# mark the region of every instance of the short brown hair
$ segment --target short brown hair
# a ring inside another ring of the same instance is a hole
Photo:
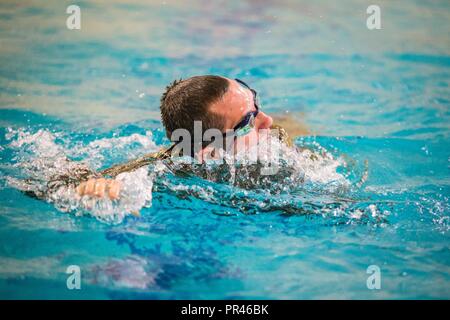
[[[166,130],[166,136],[170,139],[174,130],[182,128],[188,130],[193,136],[194,126],[194,121],[202,121],[202,135],[207,129],[216,128],[222,131],[225,129],[225,119],[221,116],[209,110],[210,105],[218,100],[225,94],[229,87],[229,83],[227,79],[223,77],[212,75],[204,75],[202,76],[196,76],[183,80],[176,80],[166,87],[166,91],[162,94],[160,107],[163,124]]]

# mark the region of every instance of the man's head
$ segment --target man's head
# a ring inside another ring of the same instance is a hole
[[[176,81],[167,87],[161,99],[161,112],[163,124],[166,129],[166,135],[170,138],[175,129],[187,129],[192,136],[194,133],[194,121],[202,121],[202,133],[209,129],[215,128],[224,133],[228,130],[233,129],[246,118],[248,114],[256,111],[255,97],[253,93],[249,88],[235,80],[213,75],[206,75],[204,76],[197,76],[182,80]],[[253,130],[240,140],[256,138],[260,129],[268,129],[272,124],[272,118],[260,110],[256,115],[253,125],[255,130]]]
[[[203,131],[212,128],[223,130],[225,126],[225,119],[220,115],[210,111],[210,106],[222,98],[229,88],[229,83],[227,79],[217,76],[208,75],[206,76],[197,76],[182,80],[177,80],[167,86],[166,91],[161,98],[161,109],[162,121],[166,131],[167,137],[171,138],[172,133],[177,129],[187,129],[192,135],[194,128],[194,121],[202,121]]]

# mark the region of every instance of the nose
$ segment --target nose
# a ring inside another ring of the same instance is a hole
[[[256,117],[255,120],[255,125],[256,129],[268,129],[272,126],[273,122],[273,118],[268,115],[261,111],[260,111]]]

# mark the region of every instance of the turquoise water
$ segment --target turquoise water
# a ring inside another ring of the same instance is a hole
[[[370,31],[365,26],[367,1],[346,1],[335,5],[324,1],[230,2],[155,2],[141,1],[80,2],[83,29],[74,32],[65,28],[67,1],[44,1],[32,5],[12,2],[0,3],[0,298],[183,299],[262,298],[285,299],[313,299],[450,298],[450,171],[450,49],[449,30],[450,6],[446,0],[428,4],[417,1],[380,2],[383,29]],[[85,160],[92,168],[99,169],[156,150],[167,143],[159,118],[159,98],[166,84],[176,78],[209,73],[241,78],[258,90],[265,112],[274,115],[290,115],[309,129],[310,135],[296,138],[296,145],[326,151],[330,159],[310,167],[300,162],[310,180],[304,185],[289,182],[282,191],[273,186],[248,190],[194,178],[180,178],[152,166],[130,177],[138,187],[129,191],[134,206],[146,200],[139,217],[76,208],[65,213],[60,198],[51,203],[30,198],[15,188],[14,179],[45,175],[48,168],[64,155],[76,161]],[[79,265],[82,277],[82,290],[67,290],[65,270],[70,265]],[[366,284],[370,264],[381,268],[381,290],[369,290]],[[359,185],[367,161],[368,179]]]

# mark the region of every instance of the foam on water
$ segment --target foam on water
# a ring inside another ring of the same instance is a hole
[[[328,150],[317,142],[297,141],[302,147],[290,148],[275,138],[261,139],[258,145],[234,155],[221,152],[224,161],[208,160],[203,164],[196,163],[186,168],[186,158],[173,159],[170,165],[160,161],[132,172],[120,174],[117,178],[122,184],[120,199],[113,201],[107,198],[101,199],[77,195],[74,185],[60,187],[52,192],[47,192],[47,185],[52,177],[87,168],[95,170],[157,150],[159,146],[154,142],[152,132],[148,131],[144,135],[133,132],[126,134],[81,141],[62,133],[41,129],[35,131],[23,129],[7,129],[6,139],[10,143],[3,148],[12,154],[4,179],[10,186],[31,194],[40,195],[59,210],[77,215],[89,214],[98,219],[110,223],[120,223],[129,214],[137,215],[144,207],[151,206],[154,191],[161,193],[171,193],[181,198],[191,197],[224,207],[235,208],[244,214],[252,214],[266,212],[280,212],[287,215],[314,214],[338,223],[369,223],[379,225],[386,223],[391,215],[392,202],[384,189],[380,190],[370,186],[366,189],[361,187],[368,173],[367,163],[364,165],[340,154],[338,149]],[[433,223],[443,230],[448,230],[448,200],[438,201],[425,194],[413,202],[433,219]],[[276,174],[268,174],[272,168],[276,167]]]
[[[348,163],[343,157],[333,154],[317,143],[299,148],[292,148],[282,143],[277,138],[271,137],[267,139],[261,139],[257,145],[233,155],[229,153],[220,153],[219,160],[208,160],[202,165],[195,163],[188,169],[185,164],[186,159],[180,158],[171,166],[172,171],[190,172],[194,174],[187,177],[173,177],[169,179],[158,180],[157,185],[160,192],[173,192],[179,196],[199,198],[210,203],[239,209],[244,215],[265,212],[280,212],[284,214],[316,214],[335,219],[342,219],[347,223],[359,222],[383,223],[389,215],[389,211],[367,201],[358,194],[364,181],[367,177],[367,167],[361,168],[356,165]],[[193,178],[197,176],[204,179]]]
[[[9,129],[5,138],[11,141],[8,147],[14,151],[11,165],[15,170],[16,175],[10,175],[5,178],[9,185],[23,191],[43,198],[47,201],[53,203],[58,210],[65,212],[73,212],[77,215],[90,214],[100,220],[112,223],[120,223],[127,214],[138,214],[143,207],[151,205],[153,180],[153,175],[149,173],[146,167],[141,168],[132,172],[120,174],[116,179],[121,182],[121,191],[119,200],[111,200],[106,197],[99,199],[95,197],[86,196],[80,197],[76,191],[76,185],[62,186],[48,193],[47,184],[56,176],[65,175],[81,168],[91,169],[100,167],[106,154],[126,150],[129,145],[138,142],[144,150],[154,146],[151,137],[135,134],[125,137],[106,139],[99,139],[84,146],[80,144],[77,148],[67,149],[61,144],[64,137],[60,134],[41,129],[34,133],[21,129],[15,130]],[[70,156],[76,156],[85,155],[85,162],[70,161]],[[57,139],[62,139],[58,144]]]
[[[117,159],[129,159],[159,148],[152,139],[151,131],[143,135],[135,133],[125,136],[98,139],[83,143],[60,133],[42,129],[33,132],[23,129],[7,129],[6,138],[11,143],[6,147],[14,151],[10,166],[15,172],[6,177],[9,185],[28,193],[37,195],[54,204],[57,209],[64,212],[74,212],[77,216],[88,213],[103,221],[120,223],[126,215],[138,213],[143,207],[151,205],[153,184],[155,179],[160,188],[166,188],[171,192],[193,196],[210,202],[238,208],[245,213],[251,213],[257,210],[265,211],[284,207],[284,211],[304,213],[303,205],[313,202],[317,204],[316,213],[329,201],[335,203],[337,197],[347,192],[352,183],[344,174],[337,172],[338,168],[347,166],[342,157],[336,157],[318,145],[315,150],[304,148],[292,148],[288,147],[275,138],[263,139],[255,146],[234,156],[223,152],[223,163],[211,160],[201,165],[195,165],[189,171],[205,179],[195,179],[191,174],[188,180],[171,176],[173,170],[186,173],[185,158],[174,159],[171,170],[160,162],[117,176],[122,186],[120,198],[113,201],[107,198],[100,199],[87,196],[80,197],[76,191],[76,185],[64,185],[51,192],[47,192],[47,184],[56,176],[69,174],[75,170],[92,170],[101,168],[113,157]],[[264,171],[276,167],[276,172]],[[258,155],[257,163],[252,157]],[[71,159],[82,159],[82,161],[71,161]],[[315,199],[320,193],[319,202]]]

